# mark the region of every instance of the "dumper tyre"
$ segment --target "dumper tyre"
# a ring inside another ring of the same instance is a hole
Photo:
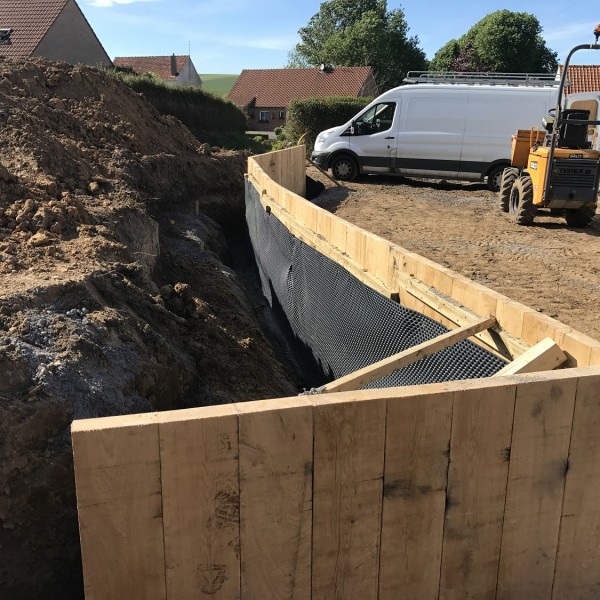
[[[596,206],[585,206],[578,209],[565,209],[564,214],[565,219],[568,225],[572,227],[584,228],[590,225],[596,213]]]
[[[334,179],[346,181],[352,181],[356,179],[359,171],[357,161],[351,156],[346,154],[342,154],[335,157],[334,158],[331,163],[331,168]]]
[[[498,194],[498,207],[501,212],[508,213],[512,188],[515,181],[519,175],[519,170],[513,167],[504,169],[501,179],[500,188]]]
[[[532,225],[536,214],[536,208],[533,203],[533,187],[530,175],[522,175],[516,179],[512,187],[509,208],[509,214],[512,222],[519,225]]]
[[[488,172],[487,177],[487,186],[490,191],[495,192],[499,192],[500,188],[502,175],[504,170],[506,169],[506,164],[502,165],[496,165]]]

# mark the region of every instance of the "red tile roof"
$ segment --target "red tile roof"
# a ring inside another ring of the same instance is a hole
[[[176,75],[173,75],[171,67],[172,56],[144,56],[142,57],[116,57],[113,61],[114,65],[118,67],[128,67],[132,69],[137,73],[141,74],[149,72],[156,74],[165,81],[176,80]],[[176,70],[178,75],[182,71],[188,56],[175,56],[176,64]]]
[[[571,84],[566,87],[566,93],[576,93],[583,92],[600,91],[600,65],[570,65],[568,72],[568,80]],[[559,71],[562,75],[563,65],[559,65]]]
[[[0,28],[8,28],[13,29],[10,39],[10,44],[0,44],[0,56],[5,56],[14,59],[22,59],[29,58],[67,4],[68,0],[0,0]]]
[[[271,108],[287,106],[291,100],[311,97],[376,95],[377,91],[375,82],[373,78],[371,67],[336,67],[330,70],[322,71],[316,68],[296,69],[273,69],[243,70],[228,95],[229,99],[239,106],[246,106],[255,99],[255,107],[266,107]]]

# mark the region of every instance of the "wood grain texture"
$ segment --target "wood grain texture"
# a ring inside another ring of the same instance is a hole
[[[521,384],[517,389],[514,421],[498,583],[498,600],[510,600],[517,597],[523,597],[529,600],[547,600],[551,595],[566,474],[577,378]]]
[[[378,592],[378,579],[384,452],[385,418],[385,401],[330,404],[315,395],[315,459],[313,514],[313,573],[312,582],[313,600],[376,600]]]
[[[278,401],[271,401],[271,410],[252,413],[252,407],[247,407],[248,412],[239,414],[240,518],[241,582],[244,600],[275,598],[282,600],[310,600],[311,584],[312,465],[313,437],[312,410],[309,406],[278,409]]]
[[[600,513],[598,509],[600,494],[600,427],[600,375],[591,375],[578,378],[573,424],[563,505],[554,586],[552,596],[553,600],[592,600],[600,597]]]
[[[381,550],[379,589],[379,600],[396,600],[400,598],[427,600],[438,599],[446,494],[448,461],[452,416],[452,393],[439,393],[431,396],[418,396],[388,401]]]
[[[559,346],[550,338],[545,338],[534,346],[525,352],[515,360],[508,364],[499,371],[495,373],[494,377],[551,370],[561,365],[567,360],[567,356],[563,353]]]
[[[158,424],[146,424],[141,426],[87,431],[72,431],[85,594],[87,600],[166,600]]]
[[[234,407],[209,407],[194,418],[167,421],[159,425],[162,475],[164,535],[168,597],[183,600],[201,599],[232,600],[240,597],[239,514],[238,423]]]
[[[454,392],[452,428],[441,573],[440,600],[472,598],[494,598],[496,589],[508,469],[508,453],[510,449],[516,387],[508,385],[487,390],[467,390]]]

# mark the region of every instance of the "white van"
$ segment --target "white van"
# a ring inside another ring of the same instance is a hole
[[[373,101],[360,113],[343,125],[321,132],[316,139],[312,160],[323,169],[331,169],[334,177],[343,180],[352,180],[360,173],[385,173],[420,177],[482,181],[487,178],[488,188],[498,191],[502,171],[510,164],[512,135],[518,129],[528,129],[537,124],[542,130],[542,119],[556,104],[558,83],[553,75],[444,73],[439,75],[408,73],[407,84],[387,91]]]

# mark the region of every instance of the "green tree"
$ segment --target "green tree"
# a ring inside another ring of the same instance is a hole
[[[288,67],[328,65],[343,66],[372,66],[378,86],[383,90],[400,84],[408,70],[423,70],[427,68],[427,61],[424,53],[419,47],[418,36],[408,37],[409,30],[402,8],[387,11],[387,0],[329,0],[321,3],[319,12],[312,17],[307,25],[299,30],[301,41],[289,55]]]
[[[443,71],[471,71],[522,72],[555,72],[557,68],[557,53],[548,48],[541,35],[542,27],[535,16],[529,13],[500,10],[489,14],[478,22],[457,40],[451,40],[438,51],[430,63],[430,70]]]

